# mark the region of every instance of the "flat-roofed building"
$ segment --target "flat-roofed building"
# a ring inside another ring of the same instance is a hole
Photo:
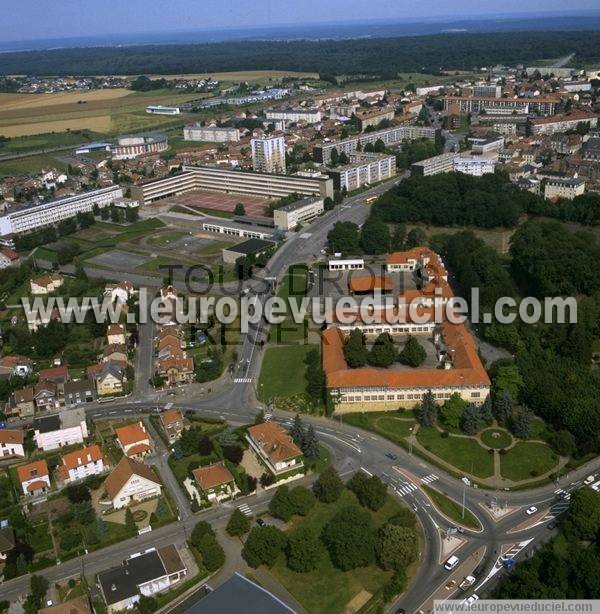
[[[20,234],[32,231],[47,226],[53,225],[65,219],[73,217],[78,213],[91,212],[95,204],[102,208],[123,197],[123,190],[117,185],[81,193],[76,195],[63,197],[44,203],[25,206],[14,211],[6,213],[0,217],[0,235]]]
[[[282,110],[274,109],[270,109],[265,112],[265,116],[267,120],[282,120],[287,122],[312,124],[319,123],[322,119],[322,115],[319,109],[286,109]]]
[[[346,188],[347,191],[353,191],[365,185],[374,183],[388,179],[396,175],[396,160],[395,156],[372,153],[367,153],[357,152],[349,155],[349,164],[327,170],[328,175],[334,180],[334,189],[339,190]]]
[[[336,259],[334,260],[329,260],[328,265],[328,270],[331,271],[354,270],[360,270],[364,269],[364,259]]]
[[[311,220],[324,212],[324,200],[319,198],[305,198],[303,199],[283,206],[274,210],[274,219],[275,225],[278,229],[287,230],[293,230],[297,225]]]
[[[286,172],[285,145],[285,137],[281,134],[273,134],[273,135],[251,138],[252,162],[253,170],[257,172],[264,173],[284,174]]]
[[[313,174],[309,176],[297,175],[280,175],[252,172],[205,166],[199,167],[183,166],[183,172],[177,175],[131,187],[132,196],[144,204],[148,204],[156,200],[196,190],[256,196],[268,198],[281,198],[294,194],[302,196],[333,197],[333,180],[326,175]]]
[[[598,125],[598,115],[583,111],[577,110],[568,114],[545,118],[533,118],[529,121],[531,133],[535,135],[552,134],[559,132],[564,132],[577,129],[580,124],[586,125],[588,129],[595,129]]]
[[[238,244],[222,249],[222,258],[224,263],[229,264],[235,264],[240,257],[249,256],[257,256],[276,246],[276,242],[253,238]]]
[[[361,148],[363,151],[365,146],[369,143],[373,144],[380,139],[386,145],[394,145],[400,143],[405,140],[414,140],[424,138],[434,141],[436,134],[436,129],[431,127],[408,125],[402,125],[371,132],[363,133],[357,136],[337,141],[333,141],[325,142],[313,148],[313,156],[316,162],[325,164],[329,164],[331,160],[331,153],[336,148],[339,154],[345,152],[347,156]]]
[[[481,176],[485,174],[494,172],[496,162],[492,159],[479,156],[455,156],[453,163],[453,171],[474,176]]]
[[[430,158],[413,163],[410,168],[411,172],[411,175],[424,176],[428,176],[442,173],[451,172],[454,170],[454,159],[457,155],[454,153],[445,153]]]
[[[183,130],[183,136],[185,141],[198,141],[218,143],[227,142],[235,142],[239,141],[241,137],[240,130],[234,127],[202,126],[198,123],[185,126]]]
[[[478,84],[473,86],[472,87],[473,95],[479,97],[488,97],[497,98],[501,97],[502,93],[502,88],[500,85],[492,84]]]
[[[215,233],[229,236],[250,239],[261,239],[268,240],[273,238],[276,233],[276,228],[238,222],[234,220],[226,220],[222,218],[204,218],[202,226],[203,231]]]
[[[369,127],[377,127],[382,121],[386,120],[390,121],[394,119],[395,113],[394,107],[374,107],[376,108],[362,109],[357,109],[354,114],[359,123],[361,132],[363,132]]]
[[[475,96],[464,97],[450,96],[444,97],[444,108],[446,111],[456,109],[461,113],[479,113],[483,110],[487,111],[490,110],[497,111],[503,109],[510,113],[511,111],[532,112],[539,113],[543,115],[553,115],[555,112],[560,99],[554,96],[523,98],[502,98]]]

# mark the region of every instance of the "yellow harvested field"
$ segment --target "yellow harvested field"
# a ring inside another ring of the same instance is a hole
[[[100,115],[102,116],[86,117],[49,121],[43,121],[30,123],[16,124],[4,126],[0,126],[0,135],[8,137],[15,137],[42,134],[53,132],[60,132],[68,130],[87,129],[97,132],[109,132],[111,125],[111,115]]]
[[[210,77],[220,81],[227,81],[262,80],[272,78],[278,79],[284,77],[314,78],[318,78],[318,73],[302,72],[275,70],[258,70],[256,71],[244,71],[222,72],[200,73],[169,75],[156,74],[148,75],[151,79],[162,78],[169,80],[185,78],[192,79],[197,79]]]
[[[132,94],[131,90],[123,88],[112,89],[85,91],[74,91],[45,94],[0,94],[0,112],[10,109],[19,108],[34,108],[76,103],[81,100],[84,101],[103,101],[120,98]]]

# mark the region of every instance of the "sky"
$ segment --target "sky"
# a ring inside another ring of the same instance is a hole
[[[119,34],[217,29],[272,25],[368,20],[412,21],[424,17],[452,17],[479,16],[491,14],[545,13],[568,10],[572,12],[596,11],[600,8],[598,0],[505,0],[462,0],[458,3],[454,0],[199,0],[73,0],[22,0],[16,1],[0,0],[2,19],[0,41],[9,41]]]

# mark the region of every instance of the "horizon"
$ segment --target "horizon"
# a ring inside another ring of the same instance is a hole
[[[345,1],[346,18],[338,19],[341,0],[336,0],[323,10],[319,7],[319,19],[306,18],[312,11],[305,5],[319,5],[318,0],[306,0],[300,13],[293,7],[286,7],[284,20],[277,19],[284,11],[280,9],[270,10],[271,0],[263,0],[260,6],[249,15],[239,0],[232,0],[225,11],[214,1],[209,2],[214,6],[203,6],[202,20],[198,20],[193,0],[173,0],[178,6],[168,15],[163,15],[160,10],[163,5],[153,0],[133,0],[125,6],[114,7],[101,21],[99,13],[104,7],[94,0],[87,0],[74,4],[72,0],[63,0],[59,8],[48,0],[35,1],[24,0],[17,9],[6,17],[5,31],[15,33],[0,41],[0,45],[40,42],[147,36],[157,34],[169,36],[246,31],[316,27],[345,27],[360,26],[427,24],[473,21],[523,19],[598,16],[600,11],[595,0],[575,0],[568,9],[563,9],[562,2],[555,0],[544,1],[532,0],[524,8],[518,0],[508,0],[503,11],[491,10],[497,5],[488,1],[468,0],[459,14],[453,11],[449,3],[431,2],[421,3],[419,9],[410,13],[397,3],[386,0],[377,0],[370,13],[371,17],[365,20],[358,15],[360,4],[358,0]],[[140,22],[136,5],[143,4],[145,9],[143,23],[137,27],[129,25]],[[50,13],[47,20],[41,18],[46,12]],[[190,25],[182,29],[181,22]]]

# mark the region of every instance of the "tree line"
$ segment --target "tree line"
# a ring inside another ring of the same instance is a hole
[[[421,72],[438,74],[440,70],[463,70],[472,68],[476,57],[478,66],[500,63],[511,65],[533,61],[541,57],[557,57],[574,53],[581,64],[600,60],[600,31],[544,32],[459,33],[404,37],[342,40],[246,41],[177,45],[150,45],[130,47],[99,47],[29,51],[4,53],[0,56],[0,74],[71,75],[124,74],[129,75],[202,73],[249,70],[288,70],[317,72],[332,75],[366,73],[393,75],[399,72]]]

